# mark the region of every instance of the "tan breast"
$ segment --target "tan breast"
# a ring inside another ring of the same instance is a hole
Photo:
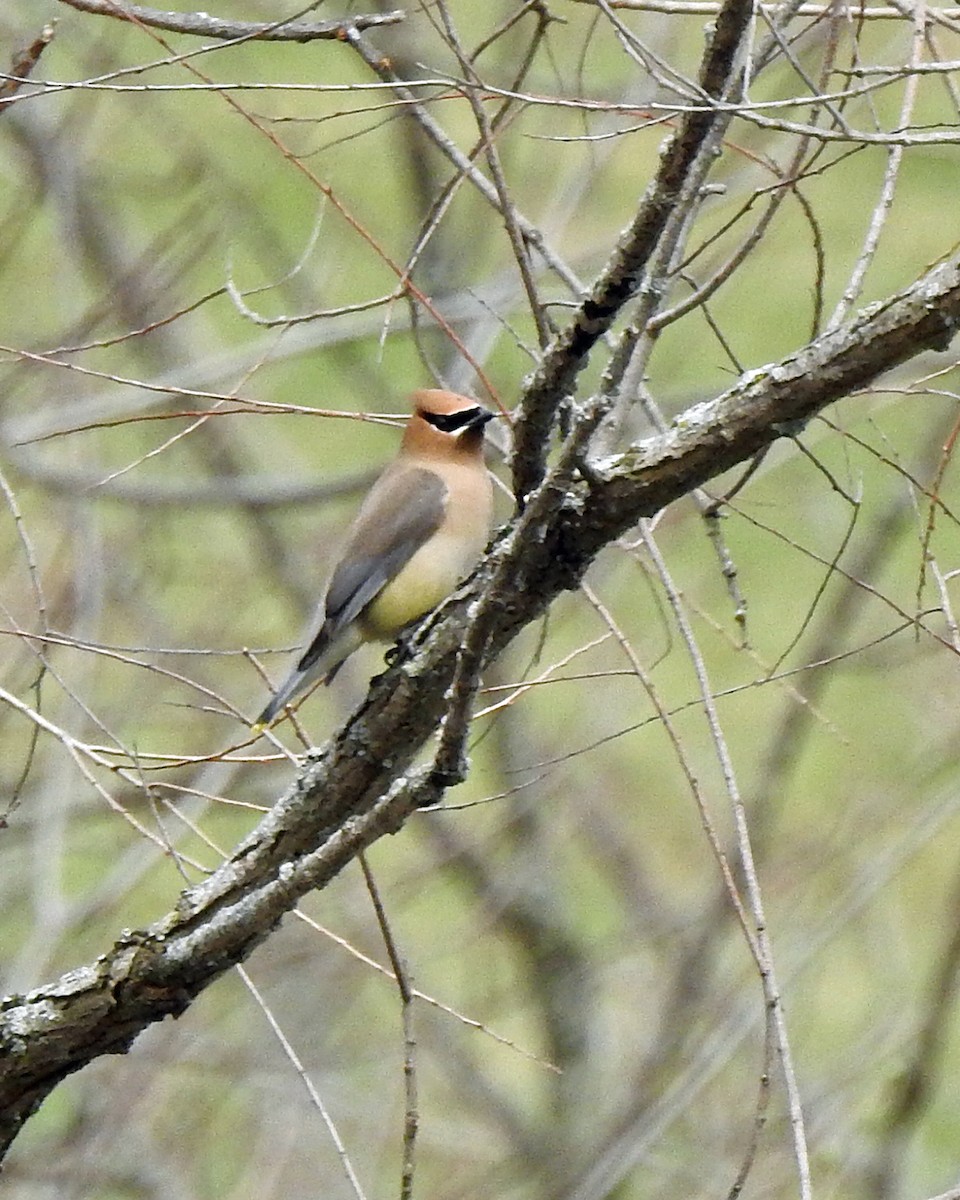
[[[368,638],[392,639],[407,625],[438,605],[474,567],[488,540],[492,516],[492,487],[488,476],[461,463],[445,463],[432,468],[442,475],[448,488],[447,508],[443,522],[434,534],[413,556],[393,580],[386,585],[362,614],[361,623]]]

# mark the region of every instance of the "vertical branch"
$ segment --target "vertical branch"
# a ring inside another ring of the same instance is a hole
[[[438,0],[438,7],[448,42],[454,51],[465,77],[463,89],[473,112],[480,135],[480,140],[498,197],[498,206],[503,218],[533,319],[536,326],[541,347],[548,343],[552,334],[543,305],[538,295],[529,254],[519,223],[515,206],[504,173],[493,135],[493,129],[478,93],[482,83],[472,63],[463,50],[445,0]]]
[[[418,1094],[416,1068],[416,1041],[413,1023],[413,1011],[414,993],[390,927],[378,888],[365,853],[361,852],[358,857],[400,996],[404,1047],[403,1074],[404,1078],[405,1106],[402,1153],[400,1200],[411,1200],[413,1193],[416,1142],[419,1124]]]
[[[904,147],[896,144],[890,146],[887,153],[888,160],[881,188],[862,247],[849,282],[828,324],[828,328],[834,328],[845,320],[861,292],[868,268],[875,258],[881,234],[886,225],[903,159]],[[913,33],[908,68],[917,66],[922,56],[926,23],[926,5],[924,0],[919,0],[913,12]],[[918,73],[907,70],[903,100],[897,125],[900,129],[909,127],[916,102],[919,85]]]
[[[526,384],[520,406],[512,464],[514,493],[522,505],[543,477],[552,428],[560,403],[570,394],[590,352],[634,294],[708,136],[726,128],[732,118],[732,112],[719,113],[708,104],[684,112],[677,130],[662,147],[658,172],[646,191],[634,218],[618,240],[617,247],[565,329],[549,344],[541,363]],[[752,0],[726,0],[718,14],[712,38],[701,67],[699,82],[707,100],[720,100],[735,90],[737,57],[753,12]]]
[[[767,1023],[771,1026],[780,1061],[787,1097],[801,1200],[811,1200],[812,1195],[809,1159],[803,1113],[784,1015],[782,999],[775,973],[772,944],[769,935],[744,806],[732,760],[720,722],[709,677],[681,599],[658,547],[644,522],[643,540],[662,582],[682,638],[686,646],[698,680],[702,702],[731,804],[745,882],[747,901],[754,923],[754,941],[765,1002]]]

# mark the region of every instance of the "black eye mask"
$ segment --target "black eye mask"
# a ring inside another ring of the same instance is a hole
[[[494,414],[479,406],[475,406],[450,414],[440,414],[424,412],[420,414],[426,422],[444,433],[454,433],[467,428],[482,427]]]

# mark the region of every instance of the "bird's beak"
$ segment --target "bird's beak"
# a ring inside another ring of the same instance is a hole
[[[500,414],[489,410],[481,409],[470,421],[467,428],[472,429],[482,429],[491,420]]]

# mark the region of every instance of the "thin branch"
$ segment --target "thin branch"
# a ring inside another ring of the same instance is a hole
[[[38,37],[26,47],[14,54],[9,73],[0,77],[0,115],[32,73],[42,54],[54,37],[56,22],[49,22],[42,29]]]
[[[338,1130],[307,1070],[263,996],[243,966],[238,965],[237,970],[244,984],[264,1016],[278,1042],[303,1084],[313,1106],[317,1109],[334,1145],[339,1161],[356,1200],[367,1200]]]
[[[480,98],[481,80],[462,47],[445,0],[438,0],[438,8],[448,43],[456,55],[465,76],[464,92],[473,112],[480,136],[480,141],[498,197],[498,202],[533,319],[537,329],[541,347],[549,342],[552,332],[544,306],[538,294],[528,247],[524,240],[517,213],[496,146],[492,122],[488,119]]]
[[[416,1067],[416,1041],[413,1022],[413,1003],[415,994],[399,951],[373,874],[364,853],[359,854],[360,865],[400,995],[404,1050],[403,1067],[405,1102],[400,1196],[402,1200],[411,1200],[413,1193],[416,1143],[419,1126],[419,1115]]]
[[[776,977],[772,945],[769,934],[744,804],[727,740],[722,728],[711,683],[683,602],[657,544],[647,528],[643,528],[644,543],[664,587],[681,637],[687,648],[697,678],[704,710],[732,809],[738,849],[745,882],[746,902],[755,925],[748,942],[756,958],[764,998],[768,1036],[772,1038],[779,1056],[787,1097],[801,1200],[812,1200],[809,1158],[804,1118],[783,1008],[782,994]]]
[[[651,12],[670,15],[708,17],[716,16],[721,7],[720,0],[607,0],[611,9]],[[909,10],[892,6],[856,4],[850,6],[850,15],[856,20],[894,20],[909,21],[911,17]],[[822,18],[835,13],[835,6],[828,4],[803,3],[792,9],[796,16]],[[955,12],[946,8],[932,7],[924,10],[927,21],[956,18]],[[778,19],[782,13],[779,5],[759,4],[757,10],[770,19]],[[574,0],[574,2],[596,7],[596,0]]]
[[[498,198],[496,189],[469,156],[462,151],[430,114],[423,103],[412,90],[421,81],[407,81],[396,75],[389,60],[378,53],[362,35],[361,31],[354,27],[347,31],[345,39],[381,81],[390,85],[396,95],[408,108],[408,112],[439,151],[463,174],[494,208],[498,208]],[[515,210],[515,219],[527,243],[535,249],[547,264],[567,285],[576,296],[584,290],[582,283],[571,269],[547,243],[541,230],[520,212]]]
[[[226,21],[203,12],[187,13],[160,10],[119,0],[59,0],[64,4],[79,11],[113,18],[170,32],[223,40],[265,40],[303,42],[315,40],[343,40],[348,27],[364,29],[397,24],[407,17],[402,9],[380,14],[359,14],[348,19],[313,22],[294,20],[262,22]]]
[[[848,283],[829,323],[832,327],[845,319],[861,295],[867,270],[875,258],[881,234],[887,223],[902,162],[904,149],[903,145],[892,145],[888,151],[888,161],[879,196],[873,210],[864,242]],[[919,78],[914,68],[919,65],[923,51],[925,20],[922,0],[916,6],[912,39],[903,99],[897,124],[898,129],[909,128],[917,102]]]

